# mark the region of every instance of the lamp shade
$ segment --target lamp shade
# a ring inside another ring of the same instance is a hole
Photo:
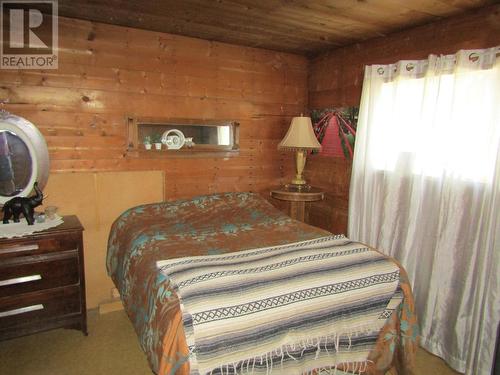
[[[321,145],[316,138],[312,126],[311,119],[308,117],[299,116],[301,117],[294,117],[288,130],[284,138],[278,145],[278,149],[299,150],[321,150]]]

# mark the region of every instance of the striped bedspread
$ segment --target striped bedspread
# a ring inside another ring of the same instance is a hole
[[[158,261],[157,266],[172,283],[180,301],[186,338],[189,349],[191,374],[268,374],[301,374],[315,370],[345,368],[344,363],[352,364],[348,371],[361,373],[366,366],[368,354],[375,344],[381,328],[402,299],[399,289],[399,268],[390,259],[379,253],[342,236],[328,236],[274,247],[255,249],[220,255],[187,257]]]

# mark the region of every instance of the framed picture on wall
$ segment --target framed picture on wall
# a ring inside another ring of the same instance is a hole
[[[354,148],[359,107],[340,107],[338,108],[330,108],[311,111],[311,117],[315,133],[318,140],[322,145],[322,149],[318,153],[323,156],[334,157],[343,157],[352,160]]]

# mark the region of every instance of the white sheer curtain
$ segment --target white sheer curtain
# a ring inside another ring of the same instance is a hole
[[[421,331],[421,346],[445,359],[456,370],[473,375],[490,374],[500,313],[500,47],[483,50],[459,51],[455,56],[429,56],[429,60],[401,61],[392,65],[366,66],[356,142],[350,192],[349,221],[349,237],[378,248],[399,260],[407,270],[413,287]]]

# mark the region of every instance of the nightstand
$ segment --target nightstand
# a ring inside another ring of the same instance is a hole
[[[56,227],[27,236],[9,239],[0,239],[0,339],[7,339],[61,327],[79,329],[87,336],[84,266],[84,257],[82,237],[83,227],[76,216],[64,216],[63,223]]]
[[[300,190],[288,187],[282,187],[278,189],[272,190],[270,194],[273,198],[280,200],[289,202],[289,216],[295,219],[303,222],[307,222],[306,213],[306,202],[312,202],[324,199],[324,193],[320,189],[312,187],[308,189]]]

